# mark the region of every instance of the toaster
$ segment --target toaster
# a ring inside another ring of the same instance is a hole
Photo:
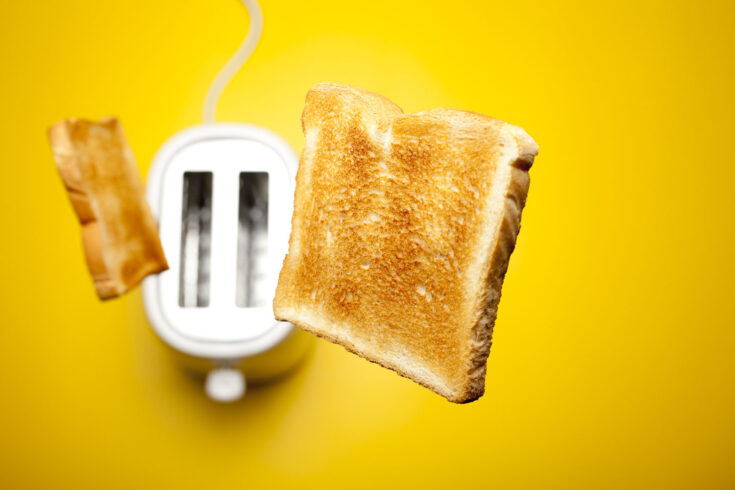
[[[276,321],[273,315],[272,302],[280,268],[287,250],[293,204],[297,156],[287,143],[274,133],[258,126],[230,123],[210,123],[187,129],[170,138],[155,155],[147,180],[147,199],[158,222],[162,245],[171,269],[143,281],[143,299],[146,314],[153,329],[162,340],[181,355],[185,365],[206,372],[205,390],[213,400],[234,401],[243,395],[249,382],[259,383],[276,378],[294,367],[306,352],[312,338],[289,323]]]

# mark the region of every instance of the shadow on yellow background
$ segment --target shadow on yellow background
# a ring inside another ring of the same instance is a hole
[[[44,130],[63,117],[119,115],[144,175],[157,148],[173,133],[199,122],[206,87],[246,33],[247,15],[236,0],[99,2],[71,0],[63,2],[4,2],[0,9],[3,190],[0,194],[4,233],[0,246],[0,387],[0,485],[4,488],[329,488],[339,486],[359,488],[731,488],[735,486],[735,352],[734,169],[730,147],[735,131],[735,18],[732,2],[418,2],[262,1],[266,27],[258,50],[220,99],[219,120],[255,123],[281,133],[298,152],[303,144],[299,120],[306,90],[320,80],[360,85],[388,96],[409,112],[443,105],[482,112],[524,127],[540,144],[521,232],[504,288],[489,365],[486,396],[474,403],[458,407],[414,384],[321,340],[300,370],[272,387],[253,389],[241,403],[217,406],[205,398],[199,385],[180,370],[146,323],[139,292],[105,304],[98,303],[84,265],[76,220],[54,167]]]

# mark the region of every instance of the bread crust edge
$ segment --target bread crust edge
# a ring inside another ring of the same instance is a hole
[[[484,294],[479,298],[479,318],[471,330],[471,336],[467,382],[463,390],[457,397],[460,403],[471,402],[481,397],[485,393],[487,362],[492,342],[492,337],[504,280],[509,264],[511,255],[515,248],[521,225],[522,212],[525,205],[530,184],[529,170],[538,151],[538,146],[523,130],[505,122],[505,130],[509,131],[515,142],[517,151],[515,158],[510,163],[509,180],[505,188],[502,220],[495,245],[491,254],[485,280]]]

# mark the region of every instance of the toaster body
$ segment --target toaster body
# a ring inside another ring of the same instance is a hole
[[[154,158],[147,181],[147,198],[158,221],[162,244],[170,265],[169,271],[146,278],[143,284],[143,297],[147,317],[158,336],[187,359],[187,365],[209,371],[206,386],[210,397],[224,401],[236,399],[245,392],[245,376],[251,381],[262,381],[281,375],[295,364],[308,347],[310,337],[289,323],[276,321],[273,316],[272,303],[279,271],[288,248],[297,161],[295,153],[280,137],[265,129],[250,125],[216,123],[194,127],[180,132],[165,143]]]

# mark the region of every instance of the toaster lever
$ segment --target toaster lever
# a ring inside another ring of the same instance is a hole
[[[225,367],[211,370],[208,374],[205,383],[205,390],[208,396],[215,401],[224,402],[232,402],[238,400],[245,394],[246,388],[246,384],[244,376],[242,372],[236,369]]]

